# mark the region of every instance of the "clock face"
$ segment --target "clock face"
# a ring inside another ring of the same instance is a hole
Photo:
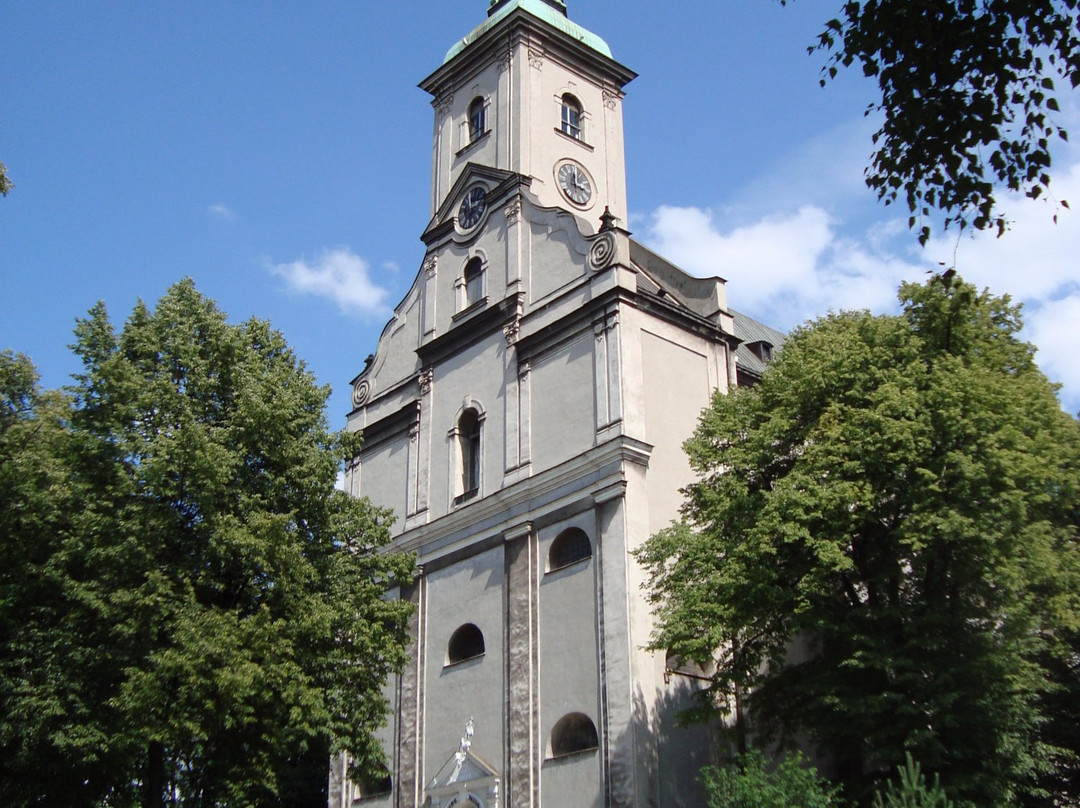
[[[584,169],[572,162],[565,162],[558,169],[557,177],[559,186],[568,199],[579,205],[585,205],[590,200],[592,193],[591,183]]]
[[[467,230],[478,224],[486,208],[486,190],[479,185],[469,190],[460,204],[458,215],[458,223],[461,228]]]

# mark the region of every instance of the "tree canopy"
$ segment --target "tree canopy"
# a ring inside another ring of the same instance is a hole
[[[910,212],[909,225],[918,227],[921,244],[929,239],[933,212],[942,212],[945,226],[1006,229],[1007,218],[998,205],[999,186],[1037,199],[1049,190],[1052,142],[1069,137],[1059,122],[1060,105],[1057,94],[1080,85],[1080,29],[1077,0],[1018,2],[1011,0],[847,0],[838,17],[828,21],[814,49],[829,53],[822,84],[856,62],[878,84],[882,99],[866,111],[883,113],[883,123],[873,137],[875,149],[866,173],[867,184],[888,204],[902,197]]]
[[[1054,388],[1034,365],[1032,347],[1018,339],[1019,309],[946,274],[923,284],[901,287],[902,315],[880,317],[857,311],[829,315],[796,330],[756,387],[716,396],[685,448],[700,479],[687,488],[683,521],[651,538],[639,552],[658,620],[652,646],[701,662],[716,660],[710,707],[738,713],[741,729],[780,739],[808,738],[832,761],[850,796],[866,800],[873,780],[911,754],[961,802],[986,807],[1050,799],[1053,788],[1077,798],[1075,727],[1077,723],[1080,575],[1077,521],[1080,486],[1080,425],[1059,408]]]
[[[371,733],[385,718],[384,683],[403,658],[408,605],[383,598],[389,582],[411,575],[411,558],[377,551],[388,539],[387,514],[334,488],[340,460],[356,452],[354,437],[328,431],[323,413],[328,390],[318,386],[278,333],[258,319],[234,326],[186,280],[170,289],[153,311],[140,303],[118,333],[100,303],[77,325],[74,349],[84,364],[67,396],[38,391],[30,361],[5,353],[0,369],[0,479],[3,483],[5,544],[0,564],[0,800],[6,805],[106,805],[261,806],[292,805],[288,794],[310,763],[323,779],[331,750],[348,751],[361,768],[374,769],[382,755]]]

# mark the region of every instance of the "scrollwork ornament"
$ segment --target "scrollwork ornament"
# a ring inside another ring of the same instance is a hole
[[[444,115],[450,112],[454,99],[454,93],[451,91],[447,91],[434,98],[433,105],[439,115]]]
[[[528,57],[530,66],[538,70],[543,69],[544,59],[544,54],[542,50],[530,48],[528,51]]]
[[[616,255],[616,243],[614,235],[610,232],[606,232],[597,237],[590,248],[588,258],[590,267],[595,271],[599,271],[606,268],[613,262]]]
[[[619,100],[619,96],[618,94],[608,90],[604,90],[602,95],[603,99],[603,103],[606,108],[610,110],[615,110]]]
[[[520,317],[516,317],[505,326],[504,326],[503,330],[507,345],[511,346],[516,343],[520,332]]]
[[[362,406],[369,398],[371,390],[371,386],[369,380],[364,379],[359,381],[354,385],[352,397],[354,407]]]
[[[421,371],[418,377],[419,390],[422,395],[426,395],[431,389],[433,383],[434,373],[432,368],[428,368]]]
[[[424,260],[422,267],[427,278],[431,278],[435,276],[437,268],[438,259],[437,255],[432,254],[427,256]]]
[[[505,212],[507,224],[515,224],[519,221],[522,209],[521,203],[520,199],[515,199],[506,206]]]

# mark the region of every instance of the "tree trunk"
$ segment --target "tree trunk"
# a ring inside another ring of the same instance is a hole
[[[163,743],[159,741],[151,741],[148,747],[146,773],[144,784],[145,788],[144,808],[164,808],[164,782],[165,778],[164,749]]]

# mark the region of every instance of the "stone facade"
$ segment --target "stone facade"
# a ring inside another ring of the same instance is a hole
[[[702,683],[691,674],[670,670],[664,655],[644,651],[652,623],[632,550],[675,517],[690,469],[680,447],[712,395],[754,375],[720,278],[694,279],[637,243],[617,223],[626,216],[622,90],[635,74],[613,60],[603,41],[569,21],[559,0],[501,0],[421,86],[432,94],[435,112],[432,217],[422,236],[428,250],[413,285],[383,331],[372,359],[356,379],[348,428],[365,433],[362,455],[347,469],[347,488],[395,511],[394,548],[417,553],[418,579],[390,593],[416,604],[412,660],[391,688],[396,710],[383,734],[391,769],[389,782],[366,789],[347,783],[340,760],[331,776],[331,807],[415,808],[419,806],[591,808],[700,805],[695,772],[711,751],[708,730],[676,727],[675,717]],[[454,753],[479,763],[450,765]]]

